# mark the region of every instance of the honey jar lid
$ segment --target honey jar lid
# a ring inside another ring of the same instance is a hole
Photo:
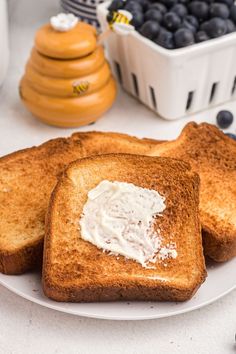
[[[96,29],[91,25],[78,21],[77,17],[71,14],[60,14],[51,18],[50,23],[43,26],[37,31],[35,38],[35,47],[40,53],[46,56],[57,59],[73,59],[83,57],[93,52],[97,45],[97,40]]]

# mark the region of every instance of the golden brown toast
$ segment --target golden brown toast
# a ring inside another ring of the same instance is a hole
[[[91,132],[89,133],[78,133],[73,135],[73,137],[52,140],[40,146],[16,152],[4,157],[0,158],[0,271],[7,274],[20,274],[35,267],[37,264],[41,264],[44,232],[44,217],[51,191],[57,181],[57,177],[63,170],[67,164],[81,157],[96,153],[125,152],[144,153],[152,147],[157,141],[146,139],[140,139],[123,134],[115,133],[105,133]]]
[[[63,170],[68,163],[83,156],[83,150],[79,139],[72,139],[59,138],[47,142],[39,146],[19,151],[6,156],[0,159],[0,271],[7,274],[19,274],[31,269],[41,262],[44,233],[44,220],[47,207],[51,192],[57,181],[57,177]]]
[[[81,132],[72,134],[72,139],[80,139],[87,156],[102,154],[115,153],[129,153],[133,154],[144,155],[151,149],[161,142],[157,140],[144,138],[140,139],[126,134],[110,132],[101,132],[94,131],[90,132]]]
[[[57,301],[82,302],[128,300],[164,300],[183,301],[191,298],[206,277],[198,212],[199,190],[199,176],[190,170],[190,166],[184,162],[172,159],[120,154],[110,154],[90,157],[73,162],[65,171],[52,194],[46,219],[46,233],[44,247],[43,276],[43,288],[46,295]],[[108,255],[91,243],[83,240],[80,235],[79,222],[88,192],[104,180],[132,183],[140,187],[157,190],[165,198],[166,208],[163,212],[161,217],[155,219],[154,229],[161,230],[162,241],[167,244],[171,240],[176,241],[177,258],[156,262],[153,269],[147,269],[135,261],[122,256]]]
[[[219,263],[228,260],[236,255],[236,142],[228,137],[215,126],[205,123],[202,124],[188,123],[180,135],[175,141],[167,142],[155,147],[149,155],[156,156],[167,156],[181,159],[189,163],[194,171],[198,173],[201,181],[200,194],[200,217],[203,230],[203,235],[204,253]]]

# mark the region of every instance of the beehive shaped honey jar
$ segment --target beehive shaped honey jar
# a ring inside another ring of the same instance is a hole
[[[112,106],[116,96],[116,85],[111,73],[108,62],[105,60],[103,48],[97,44],[97,36],[95,28],[83,22],[78,22],[77,18],[72,15],[60,14],[50,19],[50,23],[40,28],[37,32],[35,38],[35,44],[32,50],[30,58],[26,66],[25,73],[20,83],[20,95],[25,105],[31,113],[47,124],[64,127],[76,127],[89,124],[96,121],[100,117]]]

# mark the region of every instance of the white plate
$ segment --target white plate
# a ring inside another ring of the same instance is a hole
[[[13,292],[27,299],[46,307],[60,311],[76,315],[102,319],[123,320],[139,320],[161,318],[176,315],[202,307],[211,303],[222,297],[234,289],[236,289],[236,258],[229,262],[222,264],[208,266],[208,278],[195,295],[190,301],[184,303],[134,302],[78,304],[64,303],[58,303],[50,300],[45,297],[42,292],[39,274],[31,273],[19,276],[7,276],[0,273],[0,283]],[[94,125],[84,127],[80,130],[92,130],[115,131],[127,133],[132,135],[152,137],[158,139],[173,139],[178,135],[185,124],[193,119],[197,122],[207,121],[215,124],[216,114],[221,108],[214,108],[210,111],[204,112],[185,119],[173,121],[166,121],[158,119],[154,114],[122,92],[120,92],[119,98],[112,111]],[[22,111],[17,117],[17,112],[13,111],[14,117],[11,124],[9,123],[8,129],[4,126],[12,120],[5,120],[0,131],[0,137],[2,132],[3,140],[0,139],[0,151],[2,155],[20,147],[31,146],[54,137],[63,135],[67,136],[71,133],[65,130],[48,127],[39,123],[29,115],[28,120],[29,123],[22,126]],[[228,109],[234,112],[236,118],[236,103],[232,102],[224,105],[224,109]],[[227,132],[236,132],[236,120]],[[8,116],[3,111],[2,116]],[[17,133],[12,136],[12,131]]]
[[[152,302],[123,302],[101,303],[84,304],[58,303],[46,298],[42,292],[40,275],[35,273],[31,273],[19,276],[7,276],[0,273],[0,284],[22,297],[49,308],[63,312],[86,317],[116,320],[139,320],[161,318],[175,315],[191,311],[211,303],[222,297],[231,291],[236,288],[236,258],[224,264],[208,264],[208,278],[195,295],[190,301],[184,303]]]

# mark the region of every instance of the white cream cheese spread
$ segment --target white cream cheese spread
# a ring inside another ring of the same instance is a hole
[[[104,180],[93,189],[89,191],[87,201],[84,206],[82,215],[80,220],[81,238],[114,255],[122,255],[138,262],[144,267],[149,267],[148,264],[155,262],[157,258],[161,259],[166,258],[176,258],[177,254],[173,249],[162,248],[161,235],[154,231],[153,225],[155,220],[165,209],[165,198],[156,191],[136,186],[134,184],[121,182]]]

